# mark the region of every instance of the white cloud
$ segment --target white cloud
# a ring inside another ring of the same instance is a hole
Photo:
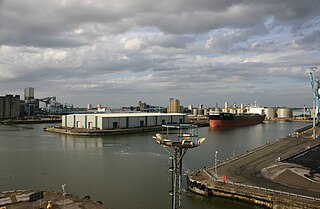
[[[37,92],[43,96],[54,94],[67,102],[73,102],[80,105],[88,102],[80,95],[91,95],[90,100],[94,99],[102,103],[101,98],[113,98],[117,105],[134,103],[143,97],[147,102],[165,104],[169,97],[176,96],[191,103],[202,103],[213,104],[224,100],[235,95],[241,95],[245,98],[252,98],[254,94],[264,95],[273,93],[273,89],[281,86],[281,91],[288,93],[288,100],[293,101],[292,84],[304,86],[309,84],[307,72],[310,66],[319,65],[319,34],[320,18],[318,14],[320,3],[316,0],[297,1],[287,0],[281,1],[207,0],[191,1],[178,1],[161,0],[156,2],[143,0],[104,1],[100,0],[90,1],[63,0],[51,1],[31,0],[25,1],[11,0],[2,2],[0,6],[0,88],[3,94],[21,91],[27,86],[34,86]],[[283,102],[284,98],[274,98],[269,103]],[[309,88],[303,87],[304,95],[308,95]],[[296,99],[297,105],[307,102]]]
[[[139,50],[143,47],[144,43],[142,39],[138,38],[133,38],[135,39],[130,39],[125,41],[124,44],[124,48],[130,50]]]

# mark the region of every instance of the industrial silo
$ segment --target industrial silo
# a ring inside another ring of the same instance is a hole
[[[266,108],[265,107],[264,112],[266,116],[266,119],[274,119],[276,116],[276,108]]]
[[[195,108],[193,110],[193,115],[196,116],[197,116],[198,112],[198,110],[199,109]]]
[[[278,118],[292,118],[293,113],[291,108],[288,108],[284,107],[282,108],[278,108],[277,112]]]
[[[225,105],[223,112],[229,112],[228,102],[226,100]]]

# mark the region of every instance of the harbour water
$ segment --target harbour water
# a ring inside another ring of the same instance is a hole
[[[62,135],[53,133],[43,132],[43,128],[47,124],[30,124],[28,125],[0,126],[0,190],[37,189],[51,191],[62,191],[61,185],[66,184],[66,192],[81,196],[90,195],[92,199],[102,201],[107,208],[114,209],[159,209],[170,208],[169,186],[168,158],[169,154],[151,138],[155,133],[146,133],[114,136],[92,137],[83,137]],[[205,142],[199,147],[189,150],[185,156],[183,172],[185,175],[189,172],[214,163],[214,153],[218,150],[217,159],[222,160],[240,154],[278,138],[286,136],[295,130],[308,124],[303,123],[281,122],[265,122],[265,123],[247,127],[227,129],[210,129],[206,127],[199,128],[199,136],[207,138]],[[240,209],[260,207],[237,201],[226,199],[201,197],[184,190],[183,194],[182,203],[184,209],[207,209],[212,208],[219,209],[236,208]]]

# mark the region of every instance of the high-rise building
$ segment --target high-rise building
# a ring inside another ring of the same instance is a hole
[[[33,100],[34,98],[34,88],[30,87],[28,87],[24,89],[24,99],[27,100]]]
[[[180,107],[180,101],[178,99],[170,98],[169,101],[167,112],[170,113],[179,113],[181,112]]]

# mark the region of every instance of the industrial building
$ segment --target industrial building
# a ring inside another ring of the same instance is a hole
[[[76,114],[64,115],[62,118],[62,127],[71,128],[97,129],[99,130],[120,129],[142,127],[160,126],[166,124],[176,124],[187,123],[187,115],[180,113],[145,113],[139,112],[137,113],[114,113],[92,114]]]
[[[8,95],[4,96],[0,96],[0,119],[5,119],[18,117],[20,114],[20,96],[18,95],[12,96],[14,95]]]

